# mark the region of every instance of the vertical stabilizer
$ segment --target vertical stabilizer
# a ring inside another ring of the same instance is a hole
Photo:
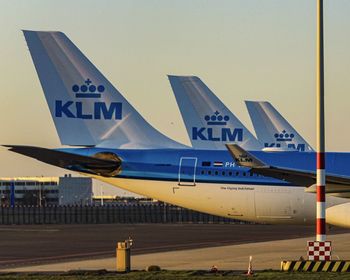
[[[298,151],[305,151],[310,152],[314,151],[310,145],[306,141],[270,103],[265,101],[261,102],[249,101],[245,101],[251,119],[257,136],[259,140],[263,143],[265,148],[279,148],[283,150]]]
[[[160,147],[177,148],[185,146],[174,141],[162,134],[150,125],[129,103],[121,94],[66,36],[61,32],[23,31],[53,119],[61,142],[65,145],[100,146],[114,148],[156,148]]]
[[[197,149],[226,149],[225,144],[229,143],[233,144],[237,144],[247,150],[262,150],[262,145],[238,119],[215,95],[198,77],[192,76],[168,76],[186,127],[189,136],[193,147]]]

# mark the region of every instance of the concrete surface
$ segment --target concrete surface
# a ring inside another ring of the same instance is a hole
[[[208,269],[213,265],[217,265],[219,269],[236,270],[242,270],[247,269],[249,256],[253,255],[253,269],[279,269],[281,260],[299,259],[300,256],[306,257],[306,241],[314,239],[309,237],[284,240],[260,242],[216,247],[187,250],[136,255],[132,257],[132,269],[144,269],[147,265],[155,264],[160,266],[165,269],[181,270],[192,269]],[[1,272],[10,271],[22,272],[25,271],[64,271],[80,269],[89,269],[93,270],[100,269],[115,270],[115,258],[102,258],[104,259],[76,261],[34,266],[27,266],[18,268],[2,269]],[[333,259],[350,259],[350,233],[345,234],[329,235],[328,240],[333,241]]]
[[[115,248],[118,241],[123,241],[130,236],[134,239],[133,254],[144,254],[180,250],[248,243],[305,237],[314,235],[314,226],[284,226],[262,225],[218,224],[110,224],[82,225],[77,224],[73,225],[42,225],[0,226],[0,269],[9,267],[39,264],[65,262],[76,260],[83,260],[113,257],[115,253]],[[340,229],[333,229],[329,232],[338,233],[350,232]]]

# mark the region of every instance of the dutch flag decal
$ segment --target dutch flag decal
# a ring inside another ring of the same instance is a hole
[[[216,167],[222,167],[223,166],[223,162],[215,161],[213,165]]]

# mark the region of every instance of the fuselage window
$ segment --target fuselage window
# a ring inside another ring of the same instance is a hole
[[[215,171],[215,175],[218,175],[218,171]]]
[[[230,170],[229,175],[230,176],[232,176],[232,172]]]
[[[225,176],[225,171],[222,171],[222,175]]]
[[[237,176],[239,176],[239,172],[237,170],[236,175]]]
[[[245,176],[246,176],[246,172],[243,172],[242,175]]]
[[[204,175],[205,173],[204,169],[203,171],[202,169],[201,174]]]
[[[211,175],[211,171],[209,169],[208,174],[209,175]]]

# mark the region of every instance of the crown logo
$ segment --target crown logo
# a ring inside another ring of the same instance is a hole
[[[209,116],[210,115],[206,115],[204,118],[206,122],[207,120],[207,125],[226,125],[229,120],[229,116],[223,116],[217,111],[215,111],[213,115]]]
[[[282,133],[275,133],[274,136],[276,140],[276,141],[281,142],[288,142],[292,141],[295,136],[293,133],[288,134],[285,129],[284,131],[283,129]]]
[[[80,85],[75,84],[72,86],[72,90],[75,94],[77,99],[78,98],[100,98],[102,93],[105,91],[105,87],[103,85],[99,85],[97,86],[91,83],[93,82],[88,78],[83,84],[79,86]]]

